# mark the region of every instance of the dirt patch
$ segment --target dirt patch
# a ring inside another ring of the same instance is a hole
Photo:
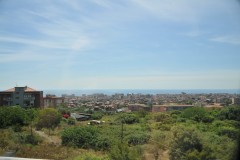
[[[40,136],[40,137],[44,138],[45,142],[53,144],[60,146],[61,144],[61,139],[60,138],[56,136],[51,136],[50,134],[50,136],[45,133],[42,131],[36,131],[34,132]]]

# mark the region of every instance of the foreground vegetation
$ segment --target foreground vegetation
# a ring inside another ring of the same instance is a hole
[[[86,121],[78,122],[71,118],[65,119],[60,116],[68,111],[49,109],[39,110],[33,109],[23,109],[19,107],[0,107],[0,152],[2,155],[5,151],[14,150],[19,157],[28,157],[52,159],[100,160],[106,159],[125,160],[158,159],[163,159],[178,160],[182,159],[193,160],[210,160],[214,159],[225,160],[233,160],[238,158],[240,134],[240,106],[233,106],[220,109],[209,109],[198,107],[190,108],[183,111],[175,111],[163,113],[151,113],[143,111],[132,113],[122,113],[111,115],[105,115],[101,113],[95,113],[95,118],[100,119],[106,123],[94,126],[88,125]],[[61,140],[61,144],[50,142],[38,133],[35,129],[57,139]]]

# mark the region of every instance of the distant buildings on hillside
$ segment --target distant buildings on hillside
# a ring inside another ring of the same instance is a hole
[[[158,94],[154,95],[148,94],[136,94],[130,93],[128,94],[116,93],[112,95],[107,95],[100,93],[88,95],[84,94],[80,96],[76,96],[73,94],[70,95],[64,94],[60,97],[51,94],[47,94],[44,98],[43,95],[43,91],[38,91],[26,86],[24,87],[16,87],[0,92],[0,106],[11,106],[18,105],[25,108],[29,108],[33,107],[44,108],[52,107],[54,108],[62,104],[69,108],[75,108],[84,112],[92,112],[99,111],[109,113],[124,112],[145,110],[151,112],[163,112],[173,110],[180,110],[191,107],[195,106],[204,107],[212,107],[217,108],[230,105],[240,105],[240,94],[211,94],[213,93],[205,94],[188,94],[184,93],[180,94]]]
[[[64,102],[64,98],[62,97],[56,97],[55,95],[47,94],[46,97],[43,98],[44,102],[44,108],[53,107],[55,108],[56,107],[59,105],[63,104]]]

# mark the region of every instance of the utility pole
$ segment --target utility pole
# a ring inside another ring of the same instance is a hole
[[[121,144],[123,144],[123,120],[121,120]]]

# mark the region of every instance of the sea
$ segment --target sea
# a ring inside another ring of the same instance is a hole
[[[125,95],[128,94],[149,94],[153,95],[160,94],[180,94],[184,92],[184,93],[191,94],[211,94],[209,93],[217,94],[215,93],[224,94],[224,93],[231,94],[240,94],[240,89],[97,89],[75,90],[64,90],[56,89],[53,89],[49,90],[44,90],[44,95],[49,94],[53,94],[57,96],[61,96],[63,94],[71,95],[73,94],[76,96],[82,96],[83,94],[87,95],[96,94],[100,94],[111,95],[120,93]]]

